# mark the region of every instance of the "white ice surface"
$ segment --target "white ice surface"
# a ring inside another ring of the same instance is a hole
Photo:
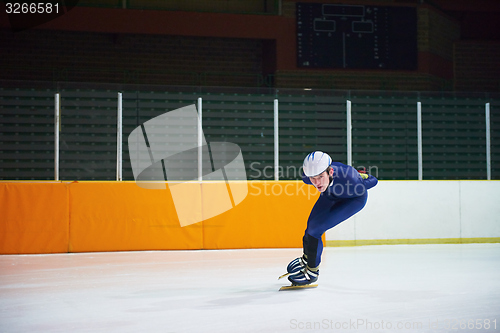
[[[403,245],[342,248],[326,248],[320,268],[319,287],[315,289],[278,292],[279,287],[289,282],[277,279],[290,260],[302,254],[300,249],[133,252],[40,255],[0,255],[0,332],[246,332],[500,332],[500,244],[467,244],[463,245]]]

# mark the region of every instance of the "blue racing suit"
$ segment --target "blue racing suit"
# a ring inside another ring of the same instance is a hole
[[[323,249],[322,236],[327,230],[332,228],[344,221],[358,212],[365,206],[367,199],[367,190],[375,186],[379,182],[374,176],[370,175],[365,180],[355,168],[338,162],[332,162],[330,166],[334,169],[332,179],[327,189],[321,193],[312,210],[308,219],[307,226],[303,240],[304,254],[307,256],[308,266],[312,268],[317,267],[321,261],[321,256]],[[312,185],[310,178],[302,174],[302,179],[304,183]]]

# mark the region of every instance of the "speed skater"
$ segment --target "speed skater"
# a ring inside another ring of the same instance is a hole
[[[333,162],[329,154],[319,151],[314,151],[304,158],[302,179],[307,185],[312,185],[321,193],[312,209],[307,222],[307,226],[303,239],[303,256],[291,261],[287,267],[288,278],[292,285],[306,285],[317,281],[323,248],[322,235],[328,230],[334,227],[360,211],[366,204],[368,195],[367,190],[377,185],[378,181],[374,176],[359,172],[353,167],[337,162]]]

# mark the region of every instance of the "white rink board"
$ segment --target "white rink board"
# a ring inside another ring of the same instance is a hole
[[[368,191],[368,201],[364,209],[356,215],[340,224],[326,233],[326,240],[361,240],[394,239],[428,239],[500,237],[500,182],[496,181],[380,181],[377,186]]]

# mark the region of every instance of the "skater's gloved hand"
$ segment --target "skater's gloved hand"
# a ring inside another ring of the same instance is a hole
[[[369,178],[369,175],[365,173],[360,173],[360,175],[362,179],[366,179]]]
[[[364,167],[360,167],[358,168],[357,169],[357,170],[359,173],[362,179],[364,180],[369,178],[369,176],[366,171],[366,168]]]

